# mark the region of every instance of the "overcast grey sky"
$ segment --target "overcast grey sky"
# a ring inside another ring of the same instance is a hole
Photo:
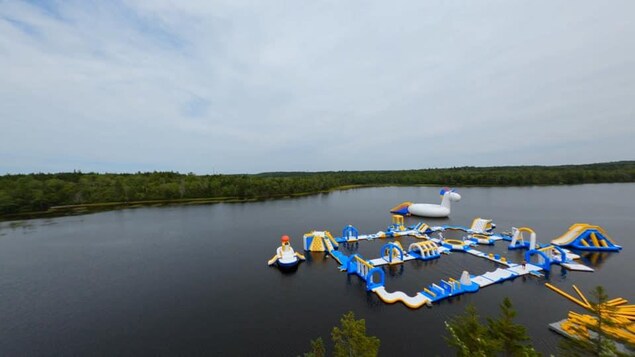
[[[635,1],[274,1],[242,2],[141,0],[137,1],[22,1],[0,0],[0,173],[72,171],[127,172],[158,170],[204,173],[253,173],[262,171],[396,169],[481,165],[584,163],[635,159]]]

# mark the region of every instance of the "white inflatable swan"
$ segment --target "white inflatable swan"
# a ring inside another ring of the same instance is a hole
[[[458,201],[462,198],[455,190],[446,187],[446,188],[441,189],[440,193],[442,197],[441,204],[437,204],[415,203],[405,202],[395,208],[390,212],[401,214],[409,214],[418,216],[439,218],[448,217],[451,211],[451,201]]]

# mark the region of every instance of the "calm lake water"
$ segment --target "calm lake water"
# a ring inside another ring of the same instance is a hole
[[[518,311],[518,321],[526,325],[536,347],[542,352],[555,353],[559,337],[548,330],[547,324],[565,318],[568,311],[580,309],[544,286],[545,280],[528,276],[412,311],[402,304],[386,305],[373,294],[367,293],[360,279],[338,271],[336,262],[320,253],[307,254],[308,260],[293,274],[285,274],[266,265],[278,246],[281,234],[290,234],[293,247],[302,253],[302,235],[309,230],[329,230],[337,235],[346,224],[352,224],[365,234],[385,230],[390,223],[389,208],[403,201],[438,202],[438,187],[357,189],[294,199],[251,203],[130,209],[82,216],[30,221],[25,226],[11,227],[5,222],[0,230],[0,355],[248,355],[296,356],[308,350],[310,340],[319,336],[329,340],[330,330],[349,309],[367,322],[368,333],[381,339],[381,355],[447,355],[452,352],[444,344],[444,322],[473,302],[482,315],[496,314],[502,298],[509,295]],[[603,226],[624,249],[621,253],[587,255],[586,262],[596,269],[595,273],[568,272],[555,265],[548,280],[569,292],[573,283],[586,292],[601,283],[612,297],[623,297],[635,301],[635,184],[604,184],[596,185],[514,188],[458,188],[464,199],[453,205],[451,219],[424,220],[431,225],[469,225],[474,217],[493,218],[500,231],[508,231],[511,226],[529,226],[537,232],[539,242],[547,242],[565,232],[572,223],[586,222]],[[385,270],[387,291],[401,290],[411,295],[433,282],[450,277],[458,278],[463,269],[475,275],[497,268],[494,263],[465,254],[455,253],[430,262],[409,262],[402,266]],[[359,242],[357,253],[368,259],[377,257],[385,241]],[[523,259],[520,252],[508,252],[503,241],[493,248],[481,246],[480,251],[498,252],[517,262]],[[424,219],[409,216],[405,223],[412,224]],[[398,238],[405,247],[415,239]]]

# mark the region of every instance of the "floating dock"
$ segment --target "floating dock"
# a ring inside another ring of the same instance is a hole
[[[579,339],[579,337],[573,335],[564,330],[562,326],[563,323],[567,323],[568,319],[565,319],[555,322],[549,324],[549,329],[565,337],[573,339]],[[616,349],[618,352],[628,356],[633,354],[635,351],[627,347],[627,345],[617,341],[611,340],[615,345]],[[588,331],[591,338],[597,338],[597,333],[593,331]]]

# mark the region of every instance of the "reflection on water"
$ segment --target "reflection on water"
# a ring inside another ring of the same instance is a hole
[[[603,266],[606,262],[608,260],[612,257],[616,256],[620,252],[599,252],[579,251],[575,251],[575,253],[580,255],[582,263],[586,265],[590,266],[594,268],[599,268]]]
[[[353,242],[349,243],[348,242],[344,243],[341,243],[338,248],[339,249],[344,249],[348,252],[346,254],[348,255],[353,254],[357,252],[359,248],[359,242]]]
[[[288,275],[292,275],[296,273],[298,269],[298,267],[302,264],[301,262],[296,265],[287,267],[285,267],[273,266],[277,269],[283,274]]]
[[[404,272],[404,264],[401,264],[397,265],[387,265],[382,267],[385,273],[391,277],[395,278],[396,277],[400,277]]]

